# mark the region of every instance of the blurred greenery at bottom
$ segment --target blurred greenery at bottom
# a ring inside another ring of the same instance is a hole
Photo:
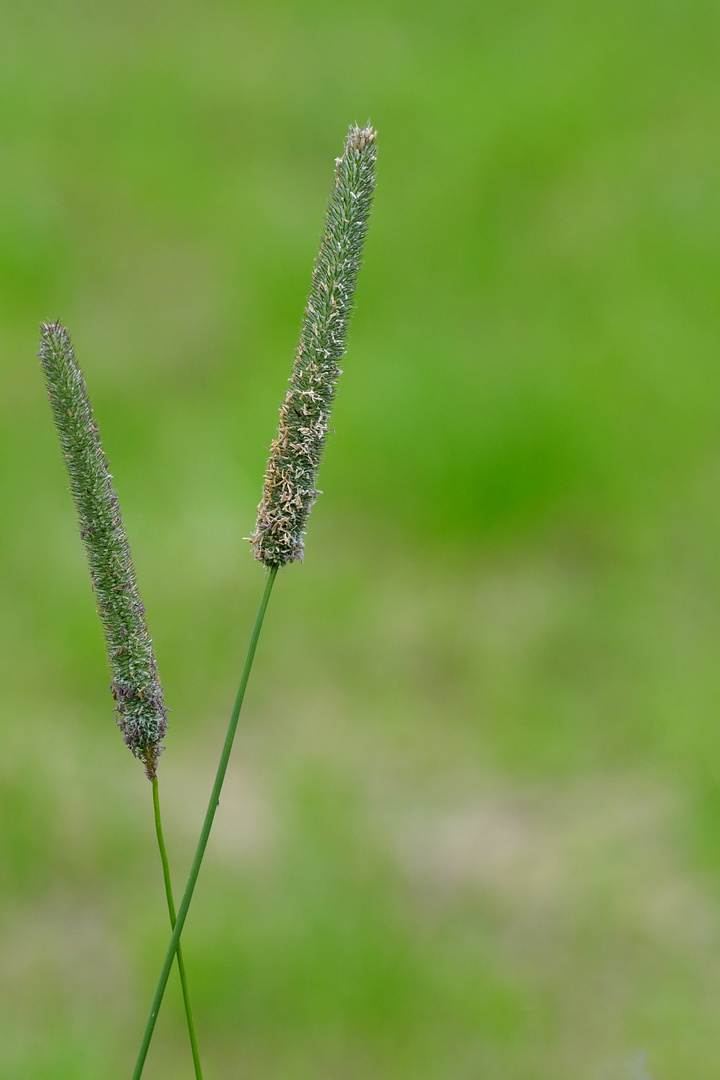
[[[677,571],[674,551],[567,552],[549,541],[511,556],[446,568],[420,588],[424,565],[375,566],[360,551],[342,556],[331,580],[322,572],[323,557],[279,579],[215,833],[186,932],[186,952],[204,1057],[209,1075],[273,1077],[645,1077],[644,1054],[656,1075],[712,1076],[719,987],[713,958],[718,948],[718,799],[707,687],[715,680],[716,617],[705,586]],[[91,707],[108,710],[99,687],[65,714],[31,705],[32,726],[20,714],[7,739],[3,786],[3,1076],[111,1077],[128,1073],[167,935],[151,824],[149,785],[112,728],[89,732]],[[177,720],[160,775],[167,831],[177,877],[188,866],[225,720],[217,705],[186,725]],[[146,1075],[191,1076],[181,1004],[172,980]],[[310,597],[322,616],[310,624],[303,618]],[[681,710],[686,722],[681,734],[669,720]]]
[[[275,587],[216,824],[183,940],[207,1080],[715,1080],[720,1074],[720,396],[718,293],[720,285],[719,6],[706,0],[311,2],[152,0],[115,5],[32,0],[4,7],[0,52],[0,920],[0,1080],[111,1080],[130,1076],[168,936],[148,783],[114,727],[103,648],[36,356],[39,321],[59,317],[70,327],[115,476],[171,714],[159,776],[176,893],[183,888],[263,581],[246,545],[300,321],[334,158],[351,121],[377,126],[379,186],[342,382],[303,565],[290,567]],[[171,979],[144,1077],[190,1080],[192,1068],[175,977]]]

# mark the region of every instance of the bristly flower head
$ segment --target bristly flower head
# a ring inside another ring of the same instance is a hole
[[[151,642],[144,620],[144,606],[141,601],[118,502],[86,391],[84,379],[76,363],[72,345],[66,329],[57,323],[42,325],[39,354],[67,468],[103,629],[113,678],[111,688],[124,741],[143,763],[150,780],[155,777],[158,758],[162,750],[161,742],[167,726],[166,713]]]
[[[255,530],[250,538],[256,559],[270,568],[302,558],[304,535],[310,510],[320,492],[316,488],[317,475],[329,427],[329,416],[341,370],[338,363],[345,351],[345,342],[373,196],[375,180],[375,132],[369,125],[363,129],[351,126],[341,158],[336,159],[335,180],[327,211],[323,238],[312,276],[312,284],[287,394],[281,407],[278,434],[272,443]]]

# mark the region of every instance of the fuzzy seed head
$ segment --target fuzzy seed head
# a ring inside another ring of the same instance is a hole
[[[314,266],[311,288],[290,380],[290,387],[281,406],[278,433],[271,446],[256,525],[250,540],[256,559],[269,567],[303,559],[305,529],[310,511],[320,492],[316,489],[317,475],[329,428],[329,418],[341,370],[338,363],[343,355],[375,185],[376,132],[368,124],[364,129],[352,125],[341,157],[336,159],[335,179],[329,202],[321,246]]]
[[[42,325],[39,355],[67,469],[104,634],[112,675],[111,691],[116,702],[117,722],[131,751],[143,762],[149,779],[154,778],[167,724],[164,702],[151,641],[144,620],[144,606],[141,601],[118,501],[92,412],[82,374],[76,363],[70,338],[65,328],[58,322]]]

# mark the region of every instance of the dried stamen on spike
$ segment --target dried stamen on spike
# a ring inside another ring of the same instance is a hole
[[[345,343],[375,185],[375,132],[369,125],[363,129],[351,126],[342,156],[336,160],[335,182],[328,206],[322,243],[315,263],[310,294],[287,394],[281,407],[278,433],[271,446],[255,530],[250,538],[256,559],[270,567],[302,559],[306,526],[310,511],[319,493],[315,485],[329,427],[329,417],[341,370],[338,363],[345,351]]]

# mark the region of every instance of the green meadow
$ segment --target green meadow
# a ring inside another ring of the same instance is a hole
[[[720,1061],[720,6],[707,0],[452,0],[337,2],[4,0],[0,59],[0,1080],[119,1080],[130,1077],[169,934],[147,780],[115,728],[106,657],[37,357],[40,321],[60,318],[70,330],[115,477],[171,717],[159,774],[176,894],[183,891],[264,578],[247,544],[293,355],[332,175],[349,124],[370,119],[378,131],[378,186],[347,355],[303,563],[290,566],[275,585],[210,846],[183,937],[206,1080],[717,1080]],[[149,1080],[190,1080],[193,1074],[177,978],[172,976],[144,1075]]]

